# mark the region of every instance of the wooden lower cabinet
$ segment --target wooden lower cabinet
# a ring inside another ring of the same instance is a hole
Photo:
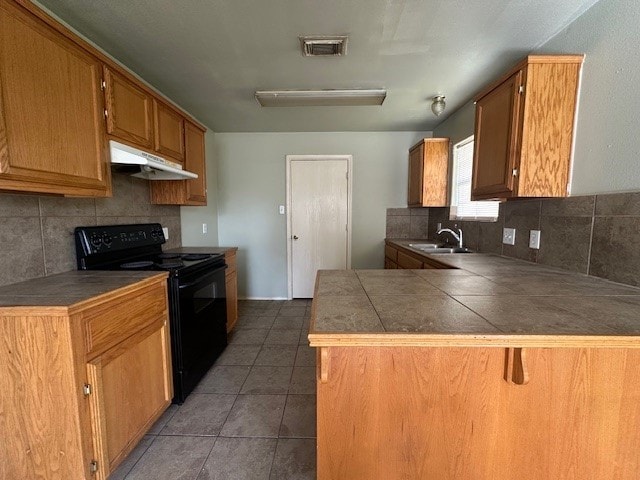
[[[414,252],[401,251],[387,244],[385,246],[385,258],[384,269],[447,269],[452,267]]]
[[[640,471],[640,457],[637,450],[640,439],[640,349],[598,348],[523,348],[527,384],[514,384],[516,376],[506,371],[514,349],[477,347],[467,348],[441,347],[354,347],[319,347],[317,384],[318,400],[318,480],[421,479],[456,480],[462,479],[491,480],[637,479]]]
[[[82,303],[80,307],[0,307],[0,364],[4,368],[0,379],[0,479],[90,479],[105,480],[137,443],[170,404],[173,394],[166,284],[166,276],[160,275],[153,281],[140,281],[123,292]]]
[[[227,305],[227,332],[231,332],[235,325],[238,319],[238,307],[237,284],[236,253],[238,249],[234,248],[232,249],[228,249],[225,253],[225,259],[227,266],[225,281]]]

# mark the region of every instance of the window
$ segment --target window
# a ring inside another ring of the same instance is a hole
[[[498,218],[499,201],[471,201],[471,188],[474,144],[474,140],[472,136],[454,145],[453,150],[453,171],[452,194],[451,219],[472,220],[481,220],[494,221]]]

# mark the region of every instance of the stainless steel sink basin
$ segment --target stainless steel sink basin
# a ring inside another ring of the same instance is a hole
[[[472,253],[471,249],[466,248],[454,247],[434,247],[430,248],[418,248],[426,254],[447,254],[468,253]]]
[[[435,243],[416,243],[414,244],[409,244],[410,247],[422,250],[427,248],[431,249],[439,247],[439,244]]]

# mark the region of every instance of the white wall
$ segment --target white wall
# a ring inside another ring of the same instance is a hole
[[[218,170],[217,165],[216,152],[215,133],[208,129],[205,135],[206,172],[207,178],[207,206],[187,207],[181,207],[181,224],[182,246],[218,246],[218,235],[217,176]],[[207,234],[203,234],[202,224],[207,223]]]
[[[353,154],[352,268],[382,268],[385,230],[386,207],[406,206],[407,162],[408,149],[421,138],[432,136],[427,132],[320,132],[316,133],[219,133],[214,136],[218,169],[218,228],[220,245],[239,246],[238,261],[239,296],[253,298],[287,298],[286,258],[286,216],[278,214],[278,205],[285,205],[285,156],[289,154]],[[191,229],[183,215],[183,231]]]
[[[628,0],[602,0],[533,53],[585,53],[578,117],[571,195],[577,195],[640,190],[640,95],[637,88],[640,83],[640,32],[640,2]],[[449,136],[455,141],[473,134],[474,122],[474,107],[471,101],[434,130],[434,136]]]

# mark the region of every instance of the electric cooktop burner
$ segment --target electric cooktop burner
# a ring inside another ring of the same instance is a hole
[[[154,265],[154,262],[150,261],[139,261],[135,262],[131,262],[125,263],[120,265],[120,268],[125,269],[137,269],[146,268],[150,267]]]
[[[201,260],[209,258],[212,255],[206,254],[184,254],[180,256],[183,260],[192,261]]]
[[[180,258],[180,254],[176,253],[162,253],[158,255],[158,258],[163,259],[171,259]]]
[[[159,268],[165,269],[169,269],[181,267],[183,266],[183,263],[179,261],[175,262],[164,262],[156,264]]]

